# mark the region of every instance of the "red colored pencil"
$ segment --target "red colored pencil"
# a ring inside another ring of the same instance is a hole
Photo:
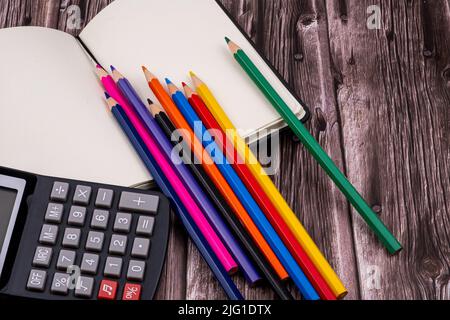
[[[222,134],[214,135],[216,144],[221,148],[248,189],[260,207],[265,213],[267,217],[277,231],[291,253],[322,299],[327,300],[336,300],[336,297],[324,279],[310,259],[274,206],[245,163],[239,157],[239,155],[235,155],[234,148],[228,147],[234,145],[228,138],[199,95],[196,94],[190,87],[183,83],[184,90],[189,102],[207,129],[213,129]]]

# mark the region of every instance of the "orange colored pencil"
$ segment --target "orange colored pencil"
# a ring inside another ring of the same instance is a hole
[[[182,128],[181,133],[185,142],[190,145],[197,158],[201,160],[205,170],[208,175],[249,233],[258,245],[261,251],[281,279],[284,280],[289,277],[285,269],[246,211],[226,180],[222,175],[207,152],[204,149],[202,144],[197,138],[189,125],[174,103],[157,78],[144,67],[142,67],[150,88],[157,98],[171,120],[177,128]]]

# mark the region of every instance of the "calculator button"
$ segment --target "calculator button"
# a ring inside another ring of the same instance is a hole
[[[136,229],[136,233],[139,235],[146,236],[150,237],[152,235],[155,221],[155,217],[141,216],[140,215]]]
[[[63,202],[67,200],[69,188],[69,184],[68,183],[60,182],[54,182],[51,194],[50,199],[54,201],[61,201]]]
[[[138,300],[140,299],[141,291],[141,285],[137,284],[126,283],[124,289],[123,293],[122,300],[127,300],[129,301],[134,300]]]
[[[92,251],[100,252],[102,250],[103,246],[104,238],[104,234],[100,232],[98,232],[90,231],[87,238],[86,245],[86,249]]]
[[[119,209],[127,211],[135,211],[145,213],[156,213],[158,208],[159,201],[159,197],[153,195],[149,195],[136,193],[126,192],[122,192],[119,204]]]
[[[150,241],[149,239],[141,238],[135,238],[134,241],[131,254],[133,257],[142,258],[144,259],[148,257],[148,254],[150,246]]]
[[[112,235],[110,244],[109,249],[109,253],[121,255],[124,255],[126,250],[127,241],[127,237],[122,235],[118,235],[114,234],[115,235]]]
[[[79,248],[80,243],[81,231],[80,229],[70,228],[66,228],[63,239],[62,244],[64,247],[73,248]]]
[[[45,284],[47,275],[45,271],[32,269],[30,272],[29,277],[27,282],[27,286],[26,286],[28,290],[39,291],[44,291]]]
[[[130,260],[128,269],[127,274],[127,280],[143,281],[144,277],[145,267],[145,263],[144,261]]]
[[[100,210],[96,209],[93,214],[91,222],[91,227],[93,228],[105,230],[107,229],[107,227],[109,216],[109,212],[104,210]]]
[[[56,240],[58,232],[58,227],[54,225],[52,225],[44,224],[41,230],[41,232],[39,240],[40,243],[45,244],[54,245],[56,242]]]
[[[110,300],[114,300],[116,296],[117,290],[117,282],[108,280],[102,280],[100,286],[98,294],[98,298],[101,299]]]
[[[32,264],[36,267],[43,267],[47,268],[49,267],[52,255],[52,248],[46,247],[37,247],[35,251],[35,252]]]
[[[47,210],[45,216],[45,222],[61,223],[62,219],[63,209],[63,204],[49,203],[47,207]]]
[[[67,295],[68,293],[68,289],[69,277],[71,276],[65,273],[55,273],[51,287],[51,292],[55,294]]]
[[[72,206],[69,213],[68,222],[69,225],[82,226],[84,225],[86,216],[86,208],[84,207],[76,206]]]
[[[81,271],[82,273],[95,274],[97,273],[99,261],[99,256],[96,254],[84,253],[82,258],[81,267]]]
[[[124,232],[128,233],[130,230],[132,217],[131,214],[123,213],[118,212],[116,216],[113,228],[114,231],[119,232]]]
[[[75,263],[76,254],[75,251],[63,250],[61,250],[58,258],[56,267],[60,270],[65,271],[69,268],[67,267],[73,266]]]
[[[88,205],[90,200],[92,187],[86,186],[77,185],[76,188],[73,199],[73,203],[83,205]]]
[[[92,296],[94,284],[94,279],[90,277],[86,277],[82,276],[78,278],[75,290],[75,296],[82,298],[91,298]]]
[[[109,277],[120,278],[121,273],[122,269],[122,260],[121,258],[113,257],[108,257],[106,261],[104,271],[104,275]]]
[[[99,189],[97,195],[95,203],[96,206],[106,208],[108,209],[111,208],[113,199],[113,191],[108,189]]]

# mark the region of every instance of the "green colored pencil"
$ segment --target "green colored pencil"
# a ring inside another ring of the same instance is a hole
[[[318,143],[271,85],[243,50],[227,38],[225,38],[231,52],[240,65],[255,83],[297,136],[307,149],[340,189],[362,217],[383,243],[391,254],[395,254],[401,250],[402,246],[373,211],[354,187],[348,180]]]

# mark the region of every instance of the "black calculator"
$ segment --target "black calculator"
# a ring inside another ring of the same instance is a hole
[[[43,176],[0,167],[0,294],[5,295],[41,299],[56,299],[150,300],[154,297],[165,259],[169,231],[170,209],[169,201],[162,193],[96,183]]]

